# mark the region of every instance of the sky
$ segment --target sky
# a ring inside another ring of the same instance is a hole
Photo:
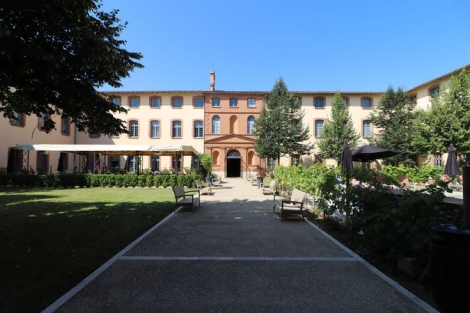
[[[103,10],[118,9],[120,21],[128,23],[120,38],[126,41],[125,50],[142,53],[143,57],[139,62],[144,65],[144,69],[136,69],[121,80],[122,88],[112,88],[106,85],[100,87],[99,91],[167,91],[176,90],[200,91],[209,90],[211,69],[216,73],[215,90],[234,91],[271,91],[277,80],[282,78],[291,92],[300,91],[385,91],[389,87],[407,90],[470,64],[470,0],[326,0],[322,1],[312,0],[131,0],[102,0]]]

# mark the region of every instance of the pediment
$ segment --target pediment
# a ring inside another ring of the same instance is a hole
[[[239,135],[222,135],[222,136],[215,138],[210,139],[205,141],[206,144],[253,144],[254,140],[253,138],[247,136]]]

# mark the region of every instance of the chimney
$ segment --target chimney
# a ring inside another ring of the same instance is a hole
[[[215,91],[215,72],[213,69],[210,74],[210,91]]]

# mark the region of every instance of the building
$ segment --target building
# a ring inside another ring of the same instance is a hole
[[[125,106],[130,110],[127,115],[117,116],[127,122],[129,134],[112,137],[78,132],[68,119],[60,116],[18,116],[18,120],[0,118],[0,167],[12,171],[30,170],[34,172],[47,172],[51,173],[80,171],[99,172],[111,172],[126,169],[160,171],[171,169],[181,171],[198,165],[197,155],[203,153],[211,154],[214,163],[213,172],[222,177],[241,177],[254,174],[261,164],[261,160],[257,157],[253,145],[254,138],[253,133],[254,123],[267,99],[270,91],[217,91],[215,72],[211,70],[209,90],[195,91],[180,90],[170,91],[116,91],[110,92],[116,105]],[[330,114],[334,91],[290,91],[300,99],[305,113],[303,124],[309,126],[313,144],[320,135],[324,122]],[[359,144],[366,144],[374,131],[373,126],[367,118],[370,112],[378,103],[383,92],[372,92],[360,91],[354,92],[340,91],[349,107],[355,129],[362,135]],[[434,94],[453,76],[460,74],[461,68],[421,84],[407,91],[411,99],[416,100],[418,107],[427,108]],[[41,127],[48,117],[57,121],[58,129],[48,134]],[[298,161],[307,166],[315,161],[316,151],[310,155],[298,156]],[[286,165],[294,160],[283,158],[280,163]],[[150,146],[154,147],[152,151],[142,152]],[[465,65],[466,70],[470,72],[470,65]],[[113,153],[110,146],[117,146]]]

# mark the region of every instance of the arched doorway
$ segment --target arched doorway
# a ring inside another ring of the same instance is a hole
[[[227,154],[227,163],[226,161],[227,167],[227,177],[241,177],[241,156],[239,151],[235,150],[230,150]]]

